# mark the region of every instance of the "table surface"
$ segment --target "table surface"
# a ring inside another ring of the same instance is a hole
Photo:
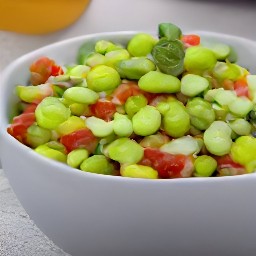
[[[45,35],[37,35],[37,36],[18,34],[5,31],[0,31],[0,70],[18,57],[30,51],[48,44],[68,38],[90,33],[110,31],[129,30],[156,31],[157,25],[162,22],[171,22],[178,25],[183,31],[196,30],[206,30],[242,36],[256,41],[256,34],[254,28],[256,21],[256,5],[255,1],[223,0],[149,0],[143,0],[139,1],[133,0],[128,1],[122,0],[92,0],[88,8],[76,23],[67,28],[57,32]],[[0,256],[18,255],[32,256],[66,256],[68,255],[52,243],[36,226],[23,209],[12,190],[4,173],[4,170],[0,169]]]

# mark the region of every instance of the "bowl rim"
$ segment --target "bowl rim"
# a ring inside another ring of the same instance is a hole
[[[192,177],[186,178],[164,179],[155,179],[135,178],[98,174],[83,171],[71,167],[66,164],[57,161],[43,156],[37,153],[29,147],[21,143],[7,133],[6,129],[8,124],[0,123],[0,135],[7,143],[11,143],[20,150],[26,151],[28,156],[36,159],[40,163],[49,162],[49,167],[59,172],[65,172],[72,175],[80,175],[80,177],[114,182],[135,183],[139,184],[144,183],[169,183],[182,184],[200,183],[223,182],[246,179],[250,177],[256,177],[256,173],[250,173],[241,175],[214,177]],[[131,36],[137,33],[143,32],[144,33],[149,33],[155,36],[158,36],[151,31],[143,31],[130,30],[126,31],[100,32],[77,36],[54,42],[46,45],[22,55],[10,63],[2,70],[0,72],[2,86],[6,90],[4,82],[9,76],[15,68],[22,64],[27,59],[34,56],[47,49],[57,47],[64,44],[80,41],[92,39],[97,37],[110,36]],[[184,31],[184,34],[198,34],[202,36],[211,37],[218,39],[222,38],[222,39],[239,41],[256,47],[256,42],[250,39],[235,35],[209,31],[199,30],[193,30],[189,31]],[[4,90],[0,90],[0,119],[5,116],[2,112],[3,101],[1,99],[4,95]],[[0,158],[1,160],[1,153]]]

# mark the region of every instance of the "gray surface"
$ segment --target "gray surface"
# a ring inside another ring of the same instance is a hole
[[[34,224],[21,206],[10,186],[8,180],[4,174],[3,170],[0,169],[0,256],[32,256],[36,255],[45,256],[66,256],[70,255],[64,252],[52,243]]]
[[[71,37],[89,33],[108,31],[129,30],[156,30],[158,23],[170,21],[178,25],[184,30],[207,30],[237,35],[256,40],[256,34],[253,29],[256,23],[256,3],[252,1],[238,1],[224,0],[220,1],[208,0],[131,0],[93,0],[85,13],[75,24],[68,28],[58,32],[47,35],[39,36],[34,36],[17,34],[5,31],[0,31],[0,70],[16,58],[32,50],[50,43]],[[57,247],[35,226],[18,201],[11,188],[2,170],[0,168],[0,256],[61,256],[68,256]]]

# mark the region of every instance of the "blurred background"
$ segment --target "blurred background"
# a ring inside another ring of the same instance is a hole
[[[183,31],[196,30],[206,30],[238,35],[256,40],[256,34],[253,30],[256,19],[256,2],[247,0],[157,0],[107,0],[91,0],[87,6],[87,0],[57,0],[53,1],[49,0],[21,0],[17,1],[11,0],[0,0],[0,11],[3,13],[0,16],[0,69],[2,69],[12,60],[25,53],[50,43],[68,38],[85,34],[107,31],[132,30],[156,31],[158,23],[163,22],[172,22],[179,26]],[[4,24],[7,29],[21,29],[23,24],[29,23],[28,27],[37,27],[40,32],[42,27],[59,26],[58,21],[68,20],[72,16],[78,16],[76,21],[67,27],[50,33],[46,33],[42,35],[32,35],[1,30]],[[40,9],[47,7],[48,9],[40,16]],[[26,1],[26,5],[22,4]],[[70,8],[66,8],[69,4]]]
[[[251,39],[256,40],[255,26],[256,22],[256,1],[242,0],[130,0],[91,0],[87,6],[87,0],[18,0],[0,0],[0,72],[12,61],[26,53],[48,44],[65,39],[86,34],[110,31],[131,30],[157,32],[157,25],[162,22],[171,22],[180,27],[184,32],[194,30],[204,30],[231,34]],[[67,256],[41,233],[33,223],[20,205],[9,184],[3,170],[0,169],[0,256],[7,256],[58,256]]]

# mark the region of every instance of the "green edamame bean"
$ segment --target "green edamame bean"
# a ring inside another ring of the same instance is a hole
[[[97,92],[113,90],[114,89],[122,82],[118,73],[114,68],[104,65],[99,65],[90,70],[87,76],[87,80],[88,88],[92,90]]]
[[[70,68],[66,74],[70,75],[68,76],[76,77],[80,77],[85,78],[87,75],[90,69],[90,67],[85,65],[77,65],[75,66],[71,68]]]
[[[105,137],[113,133],[113,121],[107,122],[102,119],[98,118],[94,116],[92,116],[86,119],[86,125],[92,132],[95,136],[100,137]]]
[[[114,68],[115,68],[115,66],[119,61],[126,60],[130,58],[130,56],[129,52],[125,49],[120,49],[118,50],[111,51],[105,54],[107,55],[105,55],[106,61],[106,65],[110,66]]]
[[[71,133],[75,131],[86,127],[85,122],[82,118],[75,116],[70,116],[67,120],[61,123],[56,129],[56,130],[59,134],[61,136]]]
[[[65,154],[58,150],[51,148],[45,144],[41,145],[39,145],[39,146],[35,148],[35,152],[36,152],[42,155],[51,159],[66,163],[67,157]]]
[[[194,163],[195,171],[195,176],[202,177],[209,177],[213,174],[217,167],[217,162],[213,157],[206,155],[202,155],[197,157]]]
[[[244,117],[252,110],[254,105],[253,105],[252,101],[251,101],[247,98],[246,97],[242,98],[243,97],[237,97],[236,100],[233,101],[228,104],[228,107],[231,113],[240,117]]]
[[[195,74],[200,73],[206,70],[212,70],[215,65],[217,61],[215,55],[211,50],[201,46],[194,46],[187,48],[187,49],[185,53],[184,64],[185,69],[190,72]]]
[[[90,89],[82,87],[71,87],[66,90],[63,95],[64,99],[68,100],[68,101],[85,104],[95,104],[99,97],[98,93],[97,93]]]
[[[96,52],[104,55],[109,52],[112,51],[117,50],[123,48],[119,45],[117,45],[110,41],[104,40],[100,40],[96,42],[95,46],[95,50]]]
[[[188,102],[186,106],[187,111],[190,116],[191,124],[196,128],[200,130],[204,130],[208,128],[215,119],[215,113],[210,103],[199,97],[196,97],[189,101]]]
[[[177,77],[159,72],[160,71],[151,71],[146,74],[142,76],[139,80],[138,84],[140,88],[141,89],[147,92],[154,93],[175,93],[180,91],[181,84],[179,79]]]
[[[241,71],[239,67],[235,64],[227,62],[217,62],[212,71],[213,72],[213,76],[220,80],[221,81],[225,79],[231,80],[234,81],[238,80],[241,76]]]
[[[114,141],[107,146],[106,151],[110,158],[122,164],[134,164],[138,162],[142,159],[144,152],[143,148],[135,141],[128,138],[119,138]]]
[[[229,122],[229,125],[234,132],[238,135],[250,135],[252,129],[252,125],[247,121],[245,119],[239,118],[237,119]]]
[[[154,63],[150,60],[144,57],[140,57],[136,58],[133,58],[119,61],[115,66],[116,69],[122,78],[133,79],[139,79],[148,72],[156,70],[156,67]]]
[[[98,65],[104,65],[106,62],[106,57],[103,55],[99,53],[94,52],[90,54],[89,54],[87,58],[85,60],[85,64],[89,66],[90,67],[94,67]]]
[[[19,85],[16,87],[16,91],[19,98],[23,101],[29,103],[36,103],[42,99],[48,96],[52,96],[53,92],[51,86],[48,84],[40,84],[42,85],[32,86],[25,86]]]
[[[128,117],[127,115],[119,114],[120,113],[115,113],[114,118],[113,125],[113,129],[115,134],[120,137],[128,137],[133,133],[133,129],[132,122]]]
[[[205,78],[201,76],[193,74],[188,74],[184,76],[183,76],[181,80],[181,92],[185,95],[191,97],[193,97],[201,93],[209,87],[209,81]]]
[[[205,145],[208,151],[213,154],[219,156],[221,156],[229,153],[231,149],[232,144],[231,133],[232,131],[228,124],[223,121],[214,121],[205,131],[203,136]]]
[[[136,178],[156,179],[158,178],[158,172],[151,167],[142,165],[134,164],[133,165],[129,165],[122,168],[121,169],[121,176],[125,177]]]
[[[38,146],[46,143],[49,141],[50,141],[52,134],[50,130],[40,127],[37,125],[31,125],[27,130],[27,143],[33,148],[37,147]]]
[[[147,98],[145,96],[141,95],[137,95],[133,96],[130,96],[125,103],[125,112],[127,113],[129,117],[131,117],[141,109],[141,108],[146,106],[148,102]]]
[[[35,111],[36,121],[39,126],[48,129],[54,129],[58,127],[61,123],[65,121],[70,117],[71,113],[71,111],[62,103],[61,103],[59,99],[54,97],[47,97],[42,100],[38,105]]]
[[[160,128],[161,122],[161,115],[160,113],[155,107],[147,105],[139,110],[132,118],[132,122],[133,128],[135,134],[143,136],[147,136],[155,133]]]
[[[152,35],[144,33],[139,33],[134,36],[131,39],[128,43],[127,49],[132,56],[138,57],[143,56],[147,56],[152,50],[156,42],[156,40]]]
[[[67,159],[67,164],[72,167],[74,168],[78,168],[84,160],[88,158],[89,156],[89,152],[85,149],[79,148],[74,150],[69,153],[68,152]]]
[[[113,166],[104,155],[94,155],[86,159],[81,163],[80,168],[82,171],[100,174],[109,175],[113,175],[114,168]]]
[[[163,127],[166,133],[171,136],[175,138],[184,136],[189,130],[190,128],[190,117],[185,107],[178,102],[172,101],[174,102],[169,102],[169,110],[164,114],[163,119]]]

